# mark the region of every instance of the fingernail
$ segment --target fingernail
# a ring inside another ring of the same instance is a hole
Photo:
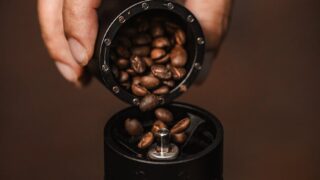
[[[85,66],[87,63],[88,59],[87,54],[87,50],[82,46],[80,42],[79,43],[76,39],[72,38],[69,38],[68,41],[70,48],[72,54],[75,59],[80,65]]]
[[[70,66],[60,62],[56,62],[56,65],[59,71],[63,76],[63,77],[69,81],[74,83],[77,82],[77,76],[73,69]]]

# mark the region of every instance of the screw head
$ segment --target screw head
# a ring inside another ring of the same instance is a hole
[[[122,25],[126,20],[124,16],[119,16],[119,21]]]
[[[118,94],[120,92],[120,88],[117,86],[113,86],[112,90],[113,90],[114,93]]]
[[[133,104],[138,106],[140,103],[139,99],[137,98],[135,98],[132,100]]]
[[[149,7],[148,3],[142,3],[142,8],[145,10],[147,10]]]
[[[104,43],[106,46],[110,46],[111,44],[111,40],[108,38],[107,37],[104,41]]]
[[[194,18],[192,15],[188,15],[187,17],[187,21],[191,23],[194,22],[195,19]]]
[[[197,42],[199,45],[203,45],[205,42],[203,37],[199,37],[197,38]]]
[[[170,2],[167,4],[168,9],[172,10],[173,8],[174,10],[174,4]]]
[[[109,69],[108,65],[104,64],[102,65],[102,69],[104,72],[108,72],[109,70]]]
[[[195,63],[194,65],[195,69],[200,70],[202,69],[202,65],[201,67],[200,63]]]

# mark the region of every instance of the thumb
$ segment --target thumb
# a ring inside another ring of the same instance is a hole
[[[96,9],[100,4],[100,0],[64,0],[63,14],[64,28],[71,52],[74,58],[80,65],[85,66],[91,58],[94,51],[94,47],[98,30],[98,19]]]

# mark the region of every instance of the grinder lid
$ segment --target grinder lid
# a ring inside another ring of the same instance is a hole
[[[139,105],[141,97],[136,96],[119,84],[112,71],[111,49],[119,31],[125,25],[133,20],[138,16],[144,16],[148,17],[153,16],[164,16],[175,22],[185,30],[187,40],[185,48],[188,54],[188,61],[186,67],[187,73],[185,76],[169,93],[162,96],[158,96],[161,104],[163,104],[172,101],[184,92],[179,89],[182,87],[188,89],[197,77],[202,67],[205,49],[205,40],[203,32],[199,23],[193,14],[183,6],[177,3],[169,1],[158,1],[142,1],[134,4],[120,13],[109,26],[105,32],[103,39],[99,47],[99,51],[98,55],[99,61],[99,67],[102,79],[106,87],[113,92],[113,94],[122,100],[130,104]]]

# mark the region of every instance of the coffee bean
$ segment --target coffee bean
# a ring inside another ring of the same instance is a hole
[[[144,57],[142,58],[145,63],[148,67],[151,67],[153,64],[154,63],[152,59],[148,57]]]
[[[131,68],[129,68],[125,71],[131,76],[135,76],[137,73]]]
[[[151,71],[153,75],[161,79],[163,79],[167,80],[171,78],[172,76],[171,70],[170,72],[169,69],[165,68],[167,67],[163,65],[154,65],[152,66],[151,67]]]
[[[167,85],[167,86],[172,88],[173,87],[175,86],[175,81],[172,80],[169,80],[161,82],[165,85]]]
[[[155,111],[155,115],[157,119],[162,121],[166,123],[168,123],[172,121],[173,119],[173,114],[168,110],[164,108],[157,108]]]
[[[173,79],[177,80],[181,80],[186,74],[186,72],[185,68],[183,68],[171,67],[171,70]]]
[[[151,58],[154,59],[158,59],[166,55],[166,54],[165,50],[158,48],[156,48],[152,50],[151,53]]]
[[[166,22],[165,25],[166,31],[170,34],[174,34],[179,27],[179,26],[174,23],[170,22]]]
[[[161,64],[167,63],[170,59],[170,55],[168,54],[167,54],[165,56],[159,59],[155,60],[156,63]]]
[[[134,118],[130,119],[132,118],[127,118],[124,123],[125,128],[128,134],[132,136],[137,136],[142,134],[144,130],[144,129],[141,123],[136,119]]]
[[[140,34],[133,39],[133,43],[137,45],[145,45],[151,43],[152,40],[150,36],[149,35],[144,33],[145,34]]]
[[[154,109],[159,103],[159,99],[158,101],[157,95],[156,97],[154,94],[149,94],[147,95],[143,98],[142,99],[140,103],[139,107],[141,111],[146,111]]]
[[[171,60],[171,64],[176,67],[183,67],[187,62],[187,53],[184,48],[180,46],[178,46],[174,47],[171,51],[170,56]]]
[[[132,84],[131,86],[131,90],[134,95],[142,97],[147,95],[149,93],[147,89],[144,87],[138,84]]]
[[[121,71],[119,75],[119,81],[122,83],[128,81],[129,77],[129,74],[125,71]]]
[[[178,29],[175,33],[174,37],[175,35],[175,42],[179,45],[183,45],[184,44],[186,40],[186,36],[184,32],[185,31],[183,31],[180,29]]]
[[[168,38],[164,37],[161,37],[154,39],[152,43],[152,46],[156,48],[162,48],[169,47],[170,45],[170,40],[169,42]]]
[[[130,53],[128,49],[122,46],[118,46],[120,47],[117,47],[117,51],[118,55],[124,58],[130,58]]]
[[[164,30],[162,26],[160,26],[162,25],[158,23],[158,24],[153,25],[152,29],[151,27],[151,32],[150,32],[153,37],[157,37],[165,35],[164,34]]]
[[[131,50],[131,51],[133,55],[142,56],[148,56],[150,53],[150,47],[148,46],[140,46],[136,47],[133,47]]]
[[[132,79],[132,84],[140,84],[141,82],[141,77],[139,76],[134,76]]]
[[[182,85],[179,87],[179,91],[182,92],[182,93],[187,91],[188,89],[186,85]]]
[[[141,84],[148,89],[151,89],[156,87],[160,84],[160,80],[157,78],[151,75],[149,75],[141,77]]]
[[[151,146],[154,140],[154,136],[153,133],[149,132],[145,134],[142,138],[138,144],[138,148],[143,149],[145,149]]]
[[[132,69],[136,72],[141,74],[141,73],[145,72],[146,68],[146,65],[144,61],[142,61],[142,59],[138,56],[133,56],[131,59],[131,63]]]
[[[151,130],[154,134],[158,132],[160,130],[164,128],[167,128],[166,123],[165,125],[162,121],[158,120],[156,121],[155,121],[153,125]]]
[[[184,133],[172,134],[171,136],[174,142],[179,143],[177,144],[182,144],[186,141],[187,137],[186,133],[182,132]]]
[[[117,67],[120,69],[126,69],[129,65],[129,60],[122,58],[120,58],[116,63]]]
[[[170,129],[171,134],[174,134],[181,133],[187,129],[190,125],[191,121],[190,118],[186,117],[188,118],[185,118],[181,120],[173,126],[171,130]]]
[[[170,89],[168,86],[162,86],[159,88],[154,90],[153,93],[157,95],[164,95],[169,93]]]

